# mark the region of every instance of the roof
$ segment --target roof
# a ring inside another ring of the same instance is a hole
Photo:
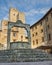
[[[35,27],[33,26],[37,24],[46,17],[52,10],[52,8],[50,8],[48,12],[39,20],[34,24],[31,26],[30,27],[30,28]]]

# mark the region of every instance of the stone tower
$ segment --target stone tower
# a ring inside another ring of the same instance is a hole
[[[17,22],[15,21],[20,20],[24,23],[25,23],[25,16],[23,12],[19,12],[19,11],[13,8],[10,8],[9,15],[9,21],[12,22]]]

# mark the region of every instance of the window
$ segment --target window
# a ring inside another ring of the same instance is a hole
[[[23,36],[20,37],[23,38]]]
[[[23,41],[23,36],[21,36],[21,41]]]
[[[48,34],[48,40],[51,40],[51,34]]]
[[[44,37],[42,37],[42,42],[44,42]]]
[[[16,32],[13,32],[13,36],[16,36]]]
[[[24,37],[27,39],[28,39],[28,37]]]
[[[48,17],[47,16],[46,21],[48,21]]]
[[[35,45],[34,39],[33,41],[33,45]]]
[[[48,30],[49,29],[49,25],[47,25]]]
[[[36,39],[36,44],[38,44],[38,39]]]
[[[34,34],[31,35],[34,37]]]
[[[43,29],[41,29],[41,34],[43,31]]]
[[[16,42],[16,39],[13,39],[13,42]]]
[[[35,34],[37,35],[39,33],[36,32]]]

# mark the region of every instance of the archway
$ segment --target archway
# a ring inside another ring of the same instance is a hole
[[[31,43],[30,30],[30,25],[26,24],[24,24],[20,21],[22,20],[18,20],[17,22],[9,22],[8,25],[8,29],[7,42],[7,48],[10,49],[23,48],[25,48],[26,49],[31,47]],[[16,42],[12,42],[11,44],[10,39],[10,35],[12,26],[13,27],[18,27],[25,28],[26,32],[27,30],[28,42],[23,42],[25,41],[21,42],[21,41]],[[15,44],[14,45],[14,43],[15,43]]]

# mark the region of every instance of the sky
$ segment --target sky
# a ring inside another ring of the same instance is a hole
[[[33,24],[43,17],[48,10],[52,7],[52,0],[0,0],[0,25],[1,23],[1,22],[3,19],[7,20],[9,16],[9,10],[11,7],[15,8],[20,11],[25,13],[25,19],[26,23],[32,25]]]

